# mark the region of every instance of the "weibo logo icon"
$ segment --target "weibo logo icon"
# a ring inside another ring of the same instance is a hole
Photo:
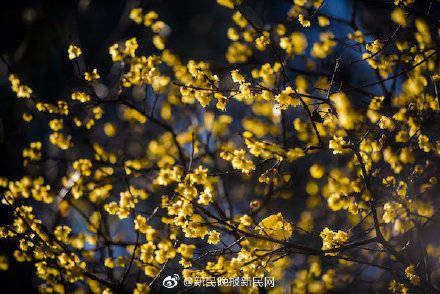
[[[178,274],[175,274],[168,276],[164,278],[163,283],[162,281],[163,286],[169,289],[171,289],[177,286],[179,280],[179,276]]]

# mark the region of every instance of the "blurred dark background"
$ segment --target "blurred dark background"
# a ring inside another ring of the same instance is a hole
[[[227,64],[224,55],[229,43],[226,37],[226,29],[232,25],[231,11],[216,4],[216,0],[147,0],[143,1],[123,0],[89,0],[71,1],[67,0],[19,1],[3,2],[0,19],[1,44],[0,81],[0,176],[19,179],[23,174],[21,151],[25,143],[47,135],[46,128],[36,126],[30,130],[20,117],[26,108],[26,100],[18,100],[10,89],[8,78],[10,72],[17,74],[24,84],[29,85],[37,96],[46,101],[55,101],[66,98],[77,81],[72,64],[67,57],[67,48],[69,44],[74,43],[80,46],[85,57],[85,68],[97,67],[102,75],[108,72],[112,63],[107,48],[120,40],[136,36],[141,45],[140,52],[146,54],[159,53],[151,44],[151,34],[144,26],[134,24],[127,16],[132,8],[141,7],[146,11],[153,10],[173,29],[166,45],[186,61],[190,59],[212,61],[217,64]],[[390,35],[395,25],[389,20],[389,13],[393,6],[392,1],[378,0],[357,1],[358,25],[371,33],[367,40],[373,40],[379,37],[385,38]],[[0,279],[2,287],[10,292],[17,290],[27,293],[35,292],[33,285],[33,266],[29,264],[17,263],[10,258],[10,271],[0,271]],[[284,18],[293,1],[277,0],[256,0],[248,1],[250,6],[267,20],[278,22]],[[326,3],[321,10],[339,18],[349,19],[353,10],[352,0],[331,0]],[[319,30],[331,30],[344,37],[352,29],[333,22],[330,27],[324,29],[314,28],[307,31],[309,46],[319,38]],[[0,239],[0,255],[11,256],[15,245]],[[419,1],[413,9],[423,15],[430,1]],[[355,74],[358,81],[365,82],[372,73],[360,70]],[[2,206],[0,210],[0,223],[7,222],[8,211]],[[350,72],[341,70],[339,78],[350,77]],[[438,20],[438,11],[433,10],[431,17]]]

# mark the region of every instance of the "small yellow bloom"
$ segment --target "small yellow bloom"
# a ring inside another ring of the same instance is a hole
[[[322,246],[322,250],[327,250],[331,249],[336,248],[347,242],[349,235],[348,233],[340,230],[336,232],[333,231],[325,227],[323,231],[319,234],[322,239],[323,244]],[[338,253],[325,253],[328,255],[335,255]]]
[[[32,114],[26,112],[24,113],[23,113],[22,117],[24,121],[29,122],[33,119],[33,118]]]
[[[104,132],[108,137],[112,137],[116,135],[117,130],[115,126],[111,123],[106,123],[104,126]]]
[[[183,258],[188,259],[192,258],[193,256],[194,249],[197,247],[194,245],[181,244],[177,249],[177,252],[181,254]]]
[[[310,20],[306,19],[303,14],[299,14],[298,19],[302,26],[305,27],[310,27],[310,24],[311,26]]]
[[[234,5],[238,5],[241,4],[242,0],[217,0],[217,2],[218,4],[231,9],[234,9]]]
[[[155,35],[153,38],[153,43],[157,49],[162,50],[166,49],[165,48],[165,39],[162,37],[158,35]]]
[[[220,233],[216,231],[211,231],[209,235],[208,242],[210,244],[218,244],[220,241]]]
[[[0,270],[7,270],[9,267],[8,258],[5,256],[0,256]]]
[[[91,82],[96,80],[100,78],[99,74],[98,73],[96,68],[91,72],[85,72],[84,77],[85,75],[85,80],[89,81]]]
[[[397,8],[391,13],[391,17],[392,21],[404,27],[408,26],[407,25],[407,22],[405,12],[405,10],[401,8]]]
[[[74,45],[69,45],[68,52],[68,56],[70,60],[74,59],[78,57],[82,54],[82,52],[80,48]]]
[[[240,37],[236,29],[231,27],[232,28],[229,28],[227,32],[227,36],[230,40],[235,41],[239,40]]]
[[[134,8],[136,9],[132,9],[130,12],[129,18],[135,22],[139,24],[143,21],[142,8]]]
[[[26,85],[21,84],[20,80],[19,79],[16,75],[12,74],[9,75],[9,80],[11,84],[11,88],[16,94],[18,98],[30,98],[30,97],[32,93],[33,92],[31,88],[30,88]]]
[[[276,33],[280,36],[284,35],[286,32],[286,27],[282,24],[278,24],[275,30],[276,30]]]
[[[408,278],[413,285],[417,286],[420,282],[420,278],[419,276],[415,274],[415,270],[414,265],[410,265],[405,269],[405,273]]]
[[[150,293],[150,288],[147,284],[137,283],[136,285],[136,289],[134,289],[133,294],[146,294]]]
[[[325,172],[325,168],[322,166],[318,164],[315,164],[310,167],[310,173],[312,177],[317,179],[321,178],[324,174]]]
[[[62,129],[63,127],[63,119],[54,119],[49,122],[49,126],[52,130],[57,131]]]
[[[329,19],[327,17],[323,16],[318,16],[318,20],[319,26],[324,27],[324,26],[328,26],[330,23]]]
[[[81,92],[74,92],[73,94],[72,92],[71,98],[72,100],[76,100],[82,102],[82,103],[90,101],[90,96],[88,94]]]
[[[115,44],[109,47],[109,53],[112,57],[113,62],[119,61],[123,59],[123,56],[119,50],[119,44]]]
[[[263,31],[263,35],[256,39],[255,42],[256,48],[261,51],[264,51],[266,48],[270,43],[270,36],[269,32],[265,31],[264,33]]]

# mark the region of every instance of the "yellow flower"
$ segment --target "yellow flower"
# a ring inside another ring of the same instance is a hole
[[[345,145],[347,145],[347,144],[342,137],[334,136],[332,137],[334,138],[329,141],[329,149],[333,149],[333,154],[339,154],[346,153],[347,151],[347,149],[345,149]]]
[[[63,119],[54,119],[49,122],[49,126],[52,130],[57,131],[62,129],[63,127]]]
[[[29,122],[33,119],[33,118],[32,114],[26,112],[24,113],[23,113],[22,117],[24,121]]]
[[[326,227],[320,234],[320,238],[321,237],[323,241],[322,250],[327,250],[339,247],[340,246],[345,243],[348,239],[349,234],[345,232],[340,230],[337,232],[335,232]],[[337,253],[326,253],[326,255],[337,255]]]
[[[64,150],[65,150],[69,148],[73,145],[70,140],[71,140],[70,136],[66,137],[61,133],[57,132],[56,132],[52,134],[51,134],[49,138],[50,142],[55,145]]]
[[[119,61],[123,59],[123,56],[119,50],[119,45],[117,44],[115,44],[109,47],[109,52],[112,57],[113,62]]]
[[[265,31],[264,33],[263,31],[263,35],[256,39],[255,42],[256,48],[261,51],[264,51],[266,48],[270,43],[270,36],[269,32]]]
[[[7,270],[9,268],[9,264],[8,259],[6,256],[0,256],[0,270]]]
[[[232,165],[235,169],[241,169],[243,173],[248,174],[250,174],[254,169],[255,171],[255,166],[253,162],[249,160],[246,159],[245,156],[246,151],[242,149],[238,150],[234,150],[232,153],[226,152],[222,152],[219,156],[228,161],[231,161]]]
[[[278,24],[275,29],[277,34],[280,36],[284,35],[286,33],[286,29],[285,25],[281,24]]]
[[[408,26],[407,25],[407,22],[405,12],[405,10],[401,8],[395,8],[391,14],[391,19],[396,23],[404,27]]]
[[[197,247],[194,245],[190,245],[182,244],[177,248],[177,252],[181,254],[183,258],[188,259],[192,258],[194,250]]]
[[[414,265],[410,265],[405,269],[405,273],[408,278],[413,285],[416,286],[420,284],[420,278],[419,276],[415,274],[415,270]]]
[[[286,240],[290,238],[293,232],[292,225],[286,221],[280,213],[270,216],[264,219],[256,226],[255,230],[258,234],[268,236],[277,240]]]
[[[227,35],[227,36],[230,40],[235,41],[239,40],[240,37],[236,29],[232,28],[228,28]]]
[[[108,137],[112,137],[116,135],[117,130],[115,126],[113,125],[115,124],[110,123],[106,123],[104,126],[104,132]]]
[[[233,17],[234,22],[238,25],[243,28],[247,26],[248,22],[244,16],[238,11],[236,11],[233,16],[232,19]]]
[[[242,84],[245,83],[245,79],[243,75],[240,74],[238,70],[234,70],[232,71],[231,72],[231,76],[233,81],[236,83]]]
[[[100,78],[99,74],[98,73],[96,68],[91,71],[93,72],[85,72],[84,77],[85,75],[85,80],[89,81],[91,81],[89,82],[94,81]]]
[[[219,243],[220,241],[220,233],[219,233],[216,231],[210,231],[209,237],[208,239],[208,243],[210,244],[214,244],[214,245]]]
[[[334,102],[336,110],[339,116],[339,122],[342,127],[348,129],[353,129],[357,123],[361,121],[362,117],[354,110],[350,102],[350,101],[344,93],[339,92],[334,94],[330,96],[330,100]]]
[[[136,282],[136,287],[133,292],[133,294],[146,294],[150,293],[151,289],[147,284],[137,283]]]
[[[165,39],[162,37],[158,35],[155,35],[153,38],[153,43],[157,49],[162,50],[166,49],[165,48]]]
[[[299,55],[304,53],[307,46],[308,45],[307,40],[304,34],[299,32],[294,32],[288,37],[284,37],[280,38],[280,48],[285,49],[288,55],[295,54]]]
[[[139,24],[143,21],[142,8],[135,8],[130,11],[129,18],[133,20],[135,22]]]
[[[237,42],[233,42],[229,47],[226,54],[226,57],[229,63],[239,63],[246,62],[251,55],[252,55],[252,51],[250,47],[244,44]]]
[[[74,45],[69,45],[68,52],[68,56],[70,60],[74,59],[78,57],[82,54],[82,52],[80,48]]]
[[[324,26],[328,26],[330,23],[329,19],[327,17],[323,16],[318,16],[318,20],[319,26],[324,27]]]
[[[60,241],[65,242],[67,242],[69,234],[70,234],[71,230],[69,227],[65,226],[57,226],[55,229],[54,234],[56,238]]]
[[[305,27],[310,27],[311,23],[310,24],[310,20],[309,20],[306,18],[305,18],[303,14],[299,14],[298,19],[302,26]]]
[[[336,45],[337,44],[334,38],[334,35],[330,32],[324,32],[320,34],[320,41],[314,44],[310,53],[314,57],[319,59],[323,59],[327,57],[330,53],[331,51]]]
[[[404,284],[399,283],[395,280],[392,280],[389,285],[389,290],[393,292],[391,293],[402,294],[406,294],[408,293],[408,289],[406,288]]]
[[[73,94],[72,92],[71,98],[72,100],[76,100],[81,102],[84,103],[90,101],[91,98],[90,97],[88,94],[81,92],[74,92]]]
[[[123,116],[127,121],[134,122],[144,123],[147,121],[147,117],[135,109],[131,108],[124,108],[123,112]]]
[[[240,5],[242,1],[243,0],[217,0],[217,3],[220,5],[227,7],[227,8],[234,9],[234,5]]]
[[[144,15],[143,24],[148,27],[158,18],[158,14],[154,11],[150,11]]]
[[[11,88],[16,94],[18,98],[30,98],[31,94],[33,93],[32,89],[27,86],[22,84],[17,76],[13,74],[10,74],[9,76],[9,80],[11,84]]]
[[[325,168],[322,166],[318,164],[315,164],[310,167],[310,173],[312,177],[317,179],[321,178],[324,174],[325,172]]]

